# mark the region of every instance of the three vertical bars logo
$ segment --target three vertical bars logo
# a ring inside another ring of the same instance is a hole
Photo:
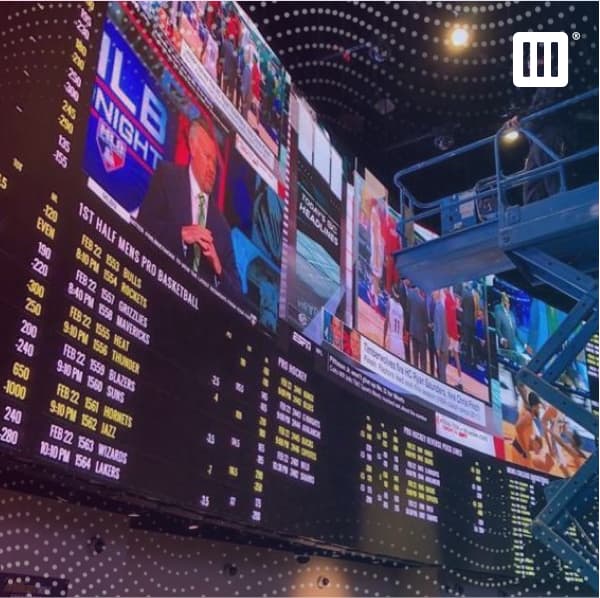
[[[518,32],[513,35],[513,84],[517,87],[565,87],[568,83],[568,65],[569,39],[566,32]],[[539,57],[543,59],[543,73],[538,76],[538,52],[541,47],[543,54]],[[529,54],[529,71],[526,75],[524,58],[526,45],[528,46]],[[555,50],[557,74],[552,73],[553,45]]]

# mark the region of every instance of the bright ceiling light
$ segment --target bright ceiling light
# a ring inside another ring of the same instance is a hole
[[[459,26],[453,30],[451,36],[451,41],[453,46],[458,47],[463,47],[467,45],[469,39],[469,35],[466,29],[461,26]]]
[[[513,129],[508,131],[501,137],[506,141],[509,142],[513,142],[518,139],[520,134],[518,130]]]

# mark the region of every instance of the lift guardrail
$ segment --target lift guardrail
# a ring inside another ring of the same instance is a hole
[[[598,95],[597,88],[547,107],[523,118],[514,129],[526,136],[530,143],[537,145],[550,158],[549,162],[531,170],[522,169],[510,174],[504,174],[502,167],[500,144],[502,135],[507,132],[507,127],[503,126],[493,135],[398,171],[394,177],[394,182],[400,193],[400,203],[403,214],[411,214],[401,219],[398,231],[402,239],[403,247],[409,246],[409,237],[406,233],[411,223],[416,223],[439,216],[441,236],[498,219],[501,225],[505,222],[505,212],[510,206],[507,200],[507,192],[511,190],[551,175],[559,176],[559,192],[567,190],[566,166],[598,154],[598,145],[581,149],[565,156],[560,156],[543,142],[538,136],[528,129],[527,125],[565,109],[582,103]],[[408,175],[430,169],[469,153],[480,150],[488,146],[493,153],[495,169],[494,173],[476,182],[472,188],[466,191],[462,190],[431,201],[420,201],[409,188],[405,180]]]

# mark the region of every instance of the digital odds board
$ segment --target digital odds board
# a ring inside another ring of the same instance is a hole
[[[4,21],[32,23],[7,34],[15,53],[0,98],[3,139],[0,149],[0,451],[79,479],[90,480],[161,505],[176,505],[209,519],[361,553],[480,571],[499,576],[531,576],[552,557],[531,539],[530,522],[544,504],[544,490],[553,477],[496,459],[493,440],[488,451],[454,441],[462,436],[475,437],[474,428],[457,429],[434,407],[445,400],[433,385],[428,403],[392,389],[335,351],[320,346],[278,318],[290,178],[299,160],[290,143],[290,78],[248,18],[234,3],[224,2],[211,13],[203,3],[84,3],[46,7],[41,3],[3,6]]]

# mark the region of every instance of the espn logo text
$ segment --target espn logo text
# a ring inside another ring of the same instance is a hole
[[[569,38],[566,32],[518,32],[513,35],[513,84],[517,87],[564,87],[568,85],[568,68]],[[557,45],[555,54],[557,67],[556,74],[552,74],[552,48],[553,44]],[[543,53],[539,58],[543,58],[543,73],[538,77],[538,53],[540,46]],[[528,47],[529,63],[529,73],[525,74],[525,66],[524,59],[526,46]]]

